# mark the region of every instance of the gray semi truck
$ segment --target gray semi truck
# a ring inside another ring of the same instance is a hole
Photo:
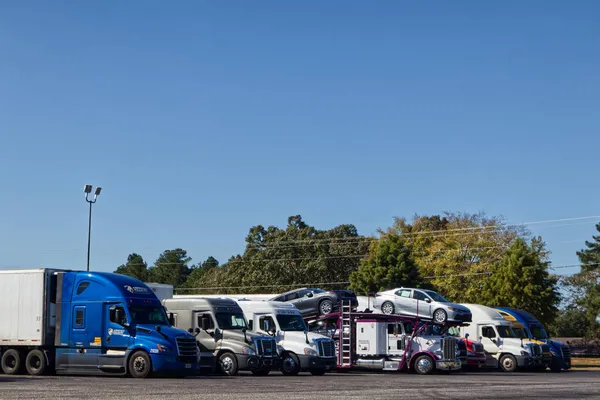
[[[249,370],[255,375],[261,376],[268,375],[271,370],[279,370],[280,364],[280,348],[274,338],[266,335],[248,332],[248,326],[242,310],[234,300],[222,298],[185,297],[187,298],[169,298],[161,300],[173,325],[195,334],[200,353],[200,368],[223,373],[227,375],[236,375],[239,370]]]

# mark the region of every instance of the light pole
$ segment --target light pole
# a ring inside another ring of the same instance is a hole
[[[92,207],[93,203],[97,202],[97,197],[101,191],[101,187],[97,187],[94,194],[93,200],[88,200],[88,196],[92,191],[93,188],[92,185],[85,185],[84,190],[86,200],[89,204],[89,212],[88,235],[87,258],[87,270],[89,273],[90,255],[90,245],[91,229]]]

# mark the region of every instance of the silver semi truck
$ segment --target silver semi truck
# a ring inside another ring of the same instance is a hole
[[[268,375],[271,370],[278,370],[280,366],[280,349],[275,339],[270,336],[248,332],[248,326],[242,310],[234,300],[225,298],[186,297],[165,299],[162,302],[173,325],[195,334],[200,353],[200,368],[206,368],[229,375],[236,375],[239,370],[249,370],[255,375],[261,376]]]

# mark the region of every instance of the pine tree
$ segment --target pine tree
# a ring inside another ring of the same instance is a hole
[[[540,238],[534,238],[529,245],[521,238],[516,238],[501,260],[493,266],[491,276],[485,281],[482,295],[483,303],[490,306],[497,306],[512,307],[528,311],[537,317],[542,323],[547,324],[553,321],[558,311],[557,306],[560,300],[560,296],[557,287],[558,279],[550,274],[548,270],[547,252],[544,244]]]
[[[187,256],[187,252],[182,249],[178,248],[173,250],[167,250],[160,255],[155,262],[153,267],[148,269],[148,275],[151,282],[156,283],[170,284],[177,287],[184,283],[190,272],[190,269],[187,264],[191,261],[191,258]]]
[[[411,255],[410,249],[406,244],[401,235],[391,234],[383,234],[377,241],[373,241],[370,246],[368,259],[363,260],[356,271],[353,271],[350,276],[351,288],[358,293],[366,295],[371,295],[376,292],[402,286],[407,287],[420,287],[425,286],[423,280],[420,275],[418,266],[415,263]]]
[[[595,271],[600,270],[600,235],[595,235],[592,242],[588,241],[584,242],[587,248],[577,252],[577,255],[582,265],[582,271]],[[596,229],[600,234],[600,222],[596,225]]]

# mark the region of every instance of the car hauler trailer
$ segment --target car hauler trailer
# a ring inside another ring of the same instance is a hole
[[[281,357],[281,370],[284,375],[296,375],[301,371],[307,371],[314,375],[321,375],[336,368],[335,342],[330,338],[313,332],[308,332],[308,328],[300,312],[294,304],[274,301],[256,301],[238,300],[237,302],[249,323],[250,330],[259,333],[268,334],[274,337],[283,349]]]
[[[432,322],[420,320],[416,317],[371,313],[351,312],[351,304],[342,304],[341,312],[306,320],[311,331],[328,334],[336,341],[337,355],[337,370],[362,369],[393,371],[412,370],[419,374],[430,374],[437,370],[451,371],[460,369],[462,364],[458,354],[458,345],[455,337],[424,336],[423,332]]]
[[[529,340],[540,345],[543,353],[546,366],[541,368],[546,369],[548,366],[552,372],[559,372],[564,369],[568,371],[571,367],[571,352],[569,346],[560,342],[550,339],[542,323],[536,319],[533,315],[528,312],[514,308],[496,307],[496,310],[508,321],[513,323],[514,329],[518,336]]]
[[[247,332],[248,326],[242,310],[234,300],[226,298],[187,297],[167,299],[162,301],[174,325],[190,332],[195,332],[198,346],[201,352],[201,368],[206,367],[223,373],[227,375],[236,375],[239,370],[250,370],[254,375],[263,376],[268,374],[272,370],[278,370],[280,365],[279,348],[275,339],[270,336]]]
[[[193,375],[197,373],[197,353],[194,337],[188,333],[170,326],[165,312],[159,301],[148,287],[136,279],[118,274],[48,269],[0,270],[0,292],[3,296],[0,302],[0,337],[1,367],[5,374],[17,374],[26,370],[31,376],[54,372],[62,374],[117,375],[129,374],[137,378],[143,378],[153,374]]]

